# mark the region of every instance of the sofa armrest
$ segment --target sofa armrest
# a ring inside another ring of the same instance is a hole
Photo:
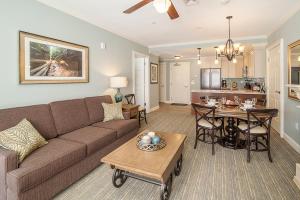
[[[130,118],[130,112],[126,111],[123,111],[123,115],[125,120],[129,120]]]
[[[11,171],[18,168],[18,161],[16,152],[7,150],[3,148],[0,147],[0,200],[8,199],[6,193],[8,192],[6,191],[7,187],[6,178],[6,174]]]

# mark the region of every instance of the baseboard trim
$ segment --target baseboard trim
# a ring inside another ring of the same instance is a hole
[[[293,180],[299,189],[300,189],[300,164],[298,163],[296,163],[296,175],[295,175]]]
[[[151,110],[148,112],[153,112],[159,109],[161,107],[157,106],[149,109]]]
[[[284,138],[290,146],[299,153],[300,153],[300,145],[293,139],[285,133],[284,134],[283,140]]]
[[[161,103],[171,104],[171,101],[161,101]]]

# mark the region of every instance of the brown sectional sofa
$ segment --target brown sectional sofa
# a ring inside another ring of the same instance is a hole
[[[0,131],[14,126],[23,119],[27,118],[33,125],[47,140],[48,144],[31,153],[18,167],[16,153],[0,148],[0,200],[13,200],[17,199],[28,200],[37,200],[50,199],[64,189],[98,166],[102,157],[137,134],[139,127],[137,119],[129,119],[129,113],[123,113],[126,120],[118,120],[107,122],[103,122],[104,116],[101,102],[112,103],[111,96],[99,96],[97,97],[90,97],[83,99],[78,99],[54,102],[46,105],[37,105],[18,108],[13,108],[0,110]]]

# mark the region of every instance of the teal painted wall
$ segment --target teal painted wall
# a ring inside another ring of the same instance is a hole
[[[291,43],[295,42],[296,40],[300,40],[300,11],[298,11],[298,12],[276,31],[270,35],[268,39],[268,43],[271,44],[276,41],[282,38],[283,38],[284,42],[284,62],[285,66],[284,77],[284,83],[287,84],[288,82],[288,63],[287,59],[288,45]],[[295,107],[299,105],[300,105],[300,102],[295,101],[288,98],[287,89],[285,86],[285,111],[284,115],[285,119],[285,123],[284,127],[285,133],[293,139],[299,144],[300,144],[300,131],[296,129],[296,123],[300,123],[300,109]]]
[[[0,108],[46,103],[53,101],[90,96],[99,95],[109,87],[109,77],[119,75],[127,76],[129,79],[129,87],[121,91],[124,93],[132,91],[131,78],[132,74],[131,69],[132,50],[148,54],[148,48],[123,38],[76,18],[32,0],[0,0],[0,11],[1,15],[0,19],[1,31],[0,43],[1,45],[0,52],[1,58],[0,71]],[[87,46],[89,47],[90,55],[90,82],[81,84],[47,84],[19,85],[19,31],[24,31],[46,36],[53,38]],[[105,42],[107,46],[107,50],[100,50],[100,42]]]

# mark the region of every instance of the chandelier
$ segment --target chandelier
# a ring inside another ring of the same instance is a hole
[[[244,47],[237,43],[236,45],[231,38],[231,29],[230,22],[233,17],[231,16],[227,16],[226,19],[228,19],[229,29],[229,37],[225,45],[222,45],[217,48],[219,56],[221,56],[228,57],[226,58],[230,61],[236,61],[236,57],[242,55],[243,55],[244,49]]]

